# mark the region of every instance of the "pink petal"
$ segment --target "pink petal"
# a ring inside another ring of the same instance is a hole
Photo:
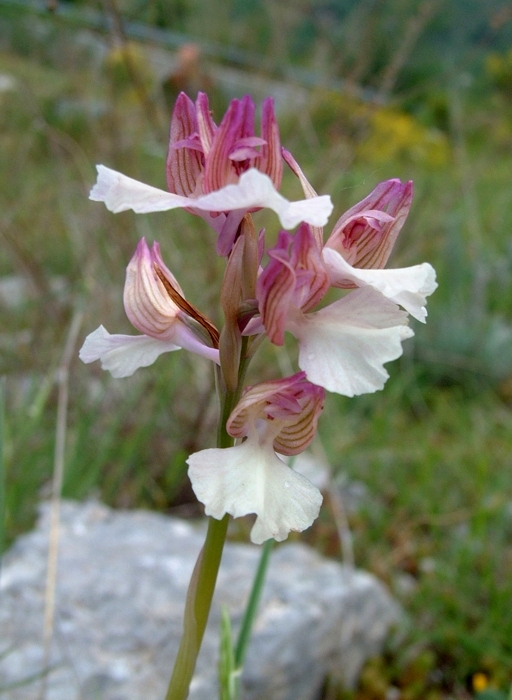
[[[267,252],[271,259],[257,280],[257,297],[261,318],[271,342],[277,345],[283,345],[287,315],[294,309],[306,311],[317,305],[329,288],[329,276],[322,261],[319,250],[308,225],[302,224],[293,237],[285,231],[280,232],[276,246]]]
[[[174,334],[174,324],[179,322],[180,309],[171,299],[155,270],[155,262],[166,276],[170,284],[181,294],[183,294],[175,278],[165,265],[161,258],[159,246],[155,243],[151,252],[143,237],[138,245],[135,253],[127,267],[126,280],[124,290],[124,304],[126,313],[133,326],[142,333],[161,340],[171,339]]]
[[[284,335],[288,313],[293,300],[296,283],[296,276],[293,267],[287,260],[287,255],[280,256],[276,253],[281,249],[285,252],[291,241],[291,237],[286,231],[281,231],[275,248],[270,251],[271,255],[269,262],[257,280],[257,296],[261,320],[266,330],[268,337],[273,344],[280,346],[284,345]]]
[[[254,148],[245,146],[236,149],[231,152],[229,156],[229,160],[236,162],[242,162],[247,160],[254,159],[259,157],[259,152]]]
[[[192,101],[182,92],[177,98],[171,119],[169,145],[166,166],[167,184],[170,192],[183,196],[190,196],[195,192],[198,180],[204,166],[204,156],[195,143],[193,147],[175,148],[177,144],[189,141],[192,136],[197,133],[199,128],[196,116],[196,110]]]
[[[334,249],[356,267],[369,269],[383,268],[388,260],[397,237],[407,217],[412,202],[413,190],[413,182],[402,183],[396,178],[381,183],[363,200],[344,213],[335,225],[326,245]],[[384,212],[389,217],[386,222],[375,214],[379,211]]]
[[[201,144],[199,138],[198,134],[193,134],[192,136],[182,139],[173,143],[172,148],[176,150],[188,148],[203,154],[203,149]]]
[[[276,189],[280,189],[281,185],[283,166],[279,131],[274,111],[274,103],[272,98],[266,98],[262,105],[262,111],[261,130],[262,138],[265,142],[261,149],[258,165],[258,169],[270,177]]]
[[[211,116],[207,94],[199,92],[196,102],[197,118],[198,123],[200,140],[203,148],[204,154],[207,156],[211,148],[215,132],[217,127]]]
[[[240,148],[247,147],[254,148],[260,146],[266,145],[266,141],[259,137],[251,136],[241,138],[234,144],[235,148]],[[256,153],[259,155],[259,152]]]
[[[229,418],[226,426],[228,433],[234,437],[241,438],[249,435],[257,421],[268,421],[267,431],[272,430],[271,444],[276,451],[286,455],[298,454],[307,448],[315,436],[319,417],[322,410],[325,395],[323,389],[307,381],[303,371],[292,376],[277,380],[264,382],[247,388]]]
[[[232,100],[228,109],[214,135],[211,147],[205,165],[203,184],[204,192],[213,192],[229,184],[234,183],[238,180],[238,174],[230,160],[229,156],[238,140],[245,137],[254,135],[254,118],[255,106],[250,97],[246,96],[241,100]]]
[[[315,242],[311,228],[307,224],[302,224],[294,235],[290,261],[296,273],[297,280],[296,297],[296,305],[305,312],[315,307],[325,295],[329,287],[329,276],[326,270],[319,250]]]
[[[219,256],[225,257],[229,255],[232,249],[239,226],[246,213],[245,209],[240,209],[231,211],[226,215],[220,215],[224,216],[224,220],[220,228],[214,227],[219,234],[217,242],[216,251]]]

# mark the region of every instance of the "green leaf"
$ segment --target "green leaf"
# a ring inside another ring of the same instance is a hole
[[[233,642],[231,625],[228,608],[224,605],[222,608],[221,617],[220,644],[219,667],[220,700],[236,700],[237,693],[236,682],[238,674],[235,667],[235,656]]]
[[[235,663],[241,675],[248,646],[264,585],[270,557],[274,543],[274,539],[269,539],[262,546],[260,558],[247,605],[242,621],[235,650]]]

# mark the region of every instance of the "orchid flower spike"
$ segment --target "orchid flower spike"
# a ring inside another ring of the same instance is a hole
[[[290,202],[277,192],[281,184],[282,166],[279,136],[271,98],[265,101],[262,110],[262,138],[254,135],[254,104],[248,95],[241,100],[233,100],[218,129],[211,118],[206,95],[200,93],[195,106],[184,94],[179,97],[172,117],[167,165],[167,182],[170,192],[166,192],[140,182],[102,165],[97,165],[98,179],[90,193],[90,200],[104,202],[108,209],[115,213],[131,209],[137,213],[144,213],[183,208],[204,218],[218,234],[217,253],[223,256],[229,255],[240,223],[246,213],[261,208],[270,208],[277,214],[283,227],[289,230],[304,221],[316,226],[325,225],[332,210],[331,198],[326,195],[304,201]]]
[[[257,284],[257,295],[260,317],[251,320],[244,330],[244,336],[266,331],[270,341],[277,345],[283,345],[285,331],[289,331],[299,342],[299,367],[305,371],[308,379],[330,391],[349,396],[373,392],[382,388],[389,375],[382,365],[402,355],[401,342],[414,334],[407,324],[407,314],[370,286],[351,292],[341,299],[318,311],[306,313],[322,299],[329,286],[329,276],[322,262],[321,253],[309,227],[303,224],[293,236],[282,230],[275,248],[269,251],[269,262],[259,277]]]
[[[139,368],[151,365],[163,353],[183,348],[218,363],[219,351],[202,340],[190,320],[191,314],[185,313],[184,308],[194,309],[184,299],[182,291],[177,281],[163,261],[158,243],[154,243],[151,249],[142,237],[127,268],[124,296],[125,311],[133,326],[144,334],[139,336],[123,335],[110,335],[102,325],[87,337],[78,355],[86,364],[100,359],[103,369],[109,370],[114,377],[129,377]],[[208,330],[208,322],[196,312],[193,316]],[[211,331],[214,345],[214,330]],[[171,290],[174,300],[169,294]]]
[[[280,541],[285,540],[290,531],[303,531],[317,518],[322,499],[320,491],[304,477],[291,469],[275,454],[294,455],[300,453],[310,444],[316,432],[319,415],[323,407],[324,391],[306,380],[304,371],[287,378],[266,382],[247,388],[228,420],[226,428],[230,436],[244,440],[234,447],[207,449],[193,454],[188,458],[189,475],[195,494],[205,506],[205,513],[219,519],[229,512],[234,518],[253,513],[257,516],[251,532],[251,540],[259,544],[270,538]]]
[[[401,306],[416,319],[426,322],[426,298],[437,289],[435,270],[428,262],[406,268],[384,269],[410,208],[413,194],[413,185],[411,181],[404,183],[397,179],[391,179],[378,184],[369,195],[342,215],[335,225],[324,246],[323,241],[323,231],[317,227],[313,228],[317,243],[322,249],[322,256],[330,277],[330,284],[335,287],[347,289],[369,286],[377,290],[387,298]],[[306,197],[314,197],[316,193],[306,178],[300,167],[288,151],[283,150],[283,157],[300,181]]]

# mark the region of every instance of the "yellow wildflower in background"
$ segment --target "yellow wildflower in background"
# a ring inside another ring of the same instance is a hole
[[[486,674],[482,672],[478,672],[472,675],[472,683],[473,691],[478,693],[483,691],[487,688],[489,684],[489,680]]]
[[[437,130],[427,128],[420,123],[411,115],[392,108],[385,107],[376,110],[370,117],[369,124],[370,128],[368,136],[360,146],[359,152],[362,157],[369,160],[382,162],[402,157],[406,157],[431,167],[441,166],[446,163],[449,152],[446,136]]]

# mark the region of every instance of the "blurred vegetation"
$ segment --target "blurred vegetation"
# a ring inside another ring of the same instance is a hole
[[[348,513],[357,562],[385,581],[406,608],[410,623],[382,657],[367,665],[357,692],[348,695],[329,682],[324,698],[356,700],[470,698],[504,700],[512,678],[512,415],[512,202],[510,188],[512,137],[512,10],[503,0],[284,0],[276,4],[266,0],[119,0],[30,3],[0,0],[0,193],[0,374],[5,376],[6,407],[3,450],[7,544],[32,525],[38,500],[48,496],[53,467],[58,370],[72,318],[85,310],[79,341],[102,322],[110,332],[132,332],[121,305],[124,271],[140,236],[160,241],[164,256],[190,301],[218,322],[217,293],[222,261],[211,255],[211,232],[183,211],[140,216],[128,212],[114,216],[86,198],[99,161],[155,186],[165,187],[166,139],[171,106],[179,90],[208,90],[217,119],[233,96],[265,91],[276,96],[283,143],[295,154],[318,192],[330,192],[336,205],[332,221],[384,179],[396,177],[415,180],[415,201],[391,262],[396,267],[429,260],[438,270],[440,287],[429,303],[429,322],[416,330],[384,391],[352,400],[330,395],[319,432],[336,476],[360,485],[365,496]],[[126,380],[114,380],[95,365],[71,364],[64,497],[97,496],[115,506],[152,508],[193,516],[201,512],[186,481],[186,455],[213,443],[216,418],[212,376],[207,364],[178,351]],[[339,556],[336,529],[327,508],[305,538],[325,554]],[[252,376],[277,376],[276,354],[265,347]],[[289,172],[282,187],[289,196],[300,194]],[[257,222],[275,231],[276,219],[262,211]]]

